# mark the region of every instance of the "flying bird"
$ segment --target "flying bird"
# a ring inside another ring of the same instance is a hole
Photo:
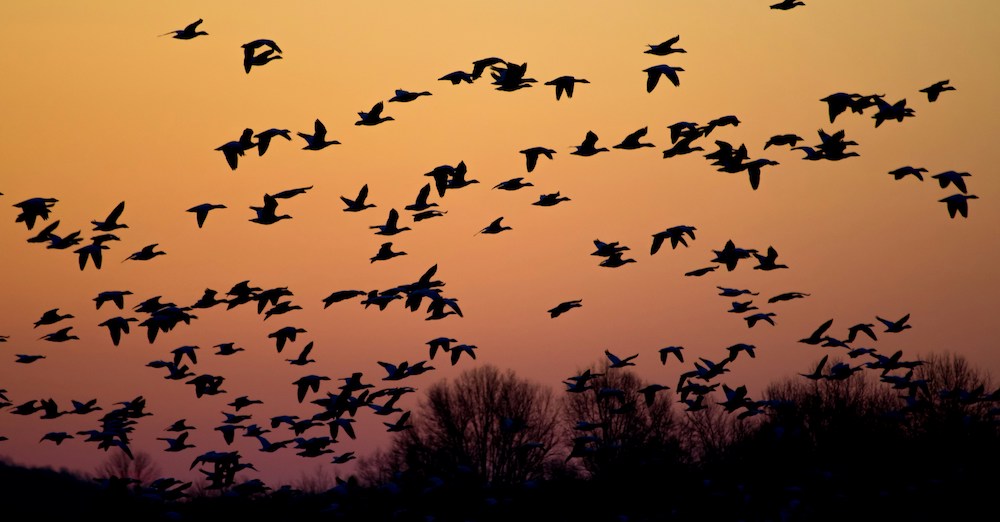
[[[357,212],[362,211],[368,208],[372,208],[377,205],[366,203],[369,189],[367,183],[360,189],[356,199],[352,200],[344,196],[340,196],[340,199],[344,202],[346,206],[343,210],[345,212]]]
[[[929,102],[935,102],[942,93],[946,91],[952,91],[956,90],[955,87],[949,85],[950,80],[942,80],[920,90],[920,92],[926,92]]]
[[[378,229],[378,232],[375,232],[376,235],[385,235],[390,236],[406,231],[411,230],[410,227],[398,227],[398,223],[399,215],[397,210],[394,208],[390,210],[386,223],[383,225],[375,225],[368,227],[371,229]]]
[[[968,217],[968,199],[978,199],[979,196],[957,193],[940,200],[938,201],[941,202],[946,203],[948,212],[951,218],[954,219],[958,213],[963,217]]]
[[[187,209],[187,212],[195,213],[197,222],[199,228],[202,228],[209,212],[213,210],[227,208],[226,206],[221,204],[204,203]]]
[[[543,194],[539,195],[538,201],[532,203],[532,205],[547,207],[556,205],[561,202],[566,201],[570,201],[570,198],[566,197],[560,195],[560,192],[556,192],[549,194]]]
[[[677,72],[684,72],[683,68],[670,66],[662,63],[661,65],[653,66],[643,70],[647,75],[646,89],[649,94],[654,90],[658,83],[661,75],[665,76],[675,87],[679,86],[680,81]]]
[[[900,180],[907,176],[915,176],[919,181],[924,181],[922,174],[928,171],[926,168],[915,168],[911,166],[905,166],[888,172],[893,175],[895,180]]]
[[[647,147],[655,147],[655,145],[651,143],[644,143],[639,140],[648,133],[648,127],[644,127],[626,136],[619,144],[613,146],[613,148],[627,150],[632,150]]]
[[[610,150],[604,147],[598,148],[597,149],[596,144],[599,138],[593,131],[588,131],[584,140],[581,145],[575,146],[575,149],[571,154],[585,157],[592,156],[601,152],[605,152]]]
[[[389,102],[398,102],[405,103],[413,101],[422,96],[429,96],[433,94],[427,91],[413,92],[402,89],[396,89],[393,97],[389,99]]]
[[[120,228],[128,228],[128,225],[118,223],[117,221],[120,217],[125,207],[125,202],[123,201],[117,205],[104,221],[100,221],[94,220],[90,222],[94,225],[93,231],[110,232]]]
[[[307,144],[303,148],[303,150],[321,150],[331,145],[336,145],[341,144],[338,140],[326,140],[327,130],[324,124],[317,118],[314,123],[314,134],[310,135],[302,132],[298,132],[297,135],[305,140]]]
[[[203,23],[203,19],[199,18],[199,19],[189,24],[182,29],[170,31],[159,36],[165,36],[172,35],[173,38],[181,40],[190,40],[200,36],[208,35],[208,33],[197,29],[200,24]]]
[[[564,313],[574,308],[582,307],[582,300],[574,300],[563,302],[553,308],[548,310],[551,318],[555,318]]]
[[[965,177],[971,176],[971,174],[967,172],[957,172],[953,170],[951,170],[930,176],[939,182],[940,187],[944,189],[953,184],[961,193],[966,194],[967,192],[967,187],[964,180]]]
[[[223,152],[225,158],[231,170],[236,170],[238,166],[238,158],[244,156],[246,151],[256,146],[252,139],[254,134],[252,128],[245,128],[238,140],[229,141],[218,147],[215,150]]]
[[[545,147],[533,147],[519,151],[519,152],[525,155],[526,159],[527,172],[532,172],[536,166],[539,156],[543,155],[550,160],[553,159],[552,155],[556,153],[556,151]]]
[[[275,137],[282,137],[288,141],[292,141],[291,132],[287,129],[282,129],[272,128],[253,135],[257,138],[256,146],[259,156],[263,156],[269,147],[271,140]]]
[[[574,91],[574,87],[576,83],[590,83],[588,80],[575,78],[576,77],[565,75],[567,76],[561,76],[545,83],[545,85],[554,86],[555,90],[556,99],[560,100],[564,92],[568,98],[572,98]]]
[[[407,255],[407,253],[402,251],[398,252],[392,251],[392,242],[386,242],[381,245],[379,250],[374,256],[369,259],[371,263],[378,261],[390,260],[391,259],[398,256]]]
[[[643,53],[659,56],[665,56],[674,53],[686,53],[685,49],[673,47],[679,42],[680,36],[678,35],[658,44],[648,44],[649,49],[648,49]]]
[[[512,230],[512,227],[501,225],[501,221],[503,220],[503,217],[499,217],[477,233],[488,234],[497,234],[503,231],[508,230]]]
[[[144,247],[139,251],[132,254],[126,258],[123,262],[128,260],[147,261],[161,255],[165,255],[166,252],[155,250],[158,244],[151,244]]]
[[[608,350],[605,350],[605,354],[611,363],[609,368],[622,368],[626,366],[635,366],[635,363],[631,362],[633,360],[638,357],[639,354],[635,354],[624,358],[621,358],[612,353]]]
[[[911,316],[908,313],[898,320],[892,321],[876,316],[876,319],[882,323],[886,327],[885,332],[888,333],[898,333],[913,326],[905,324]]]
[[[395,119],[390,116],[382,117],[381,115],[385,105],[381,101],[376,103],[369,112],[358,112],[360,119],[354,124],[358,126],[373,126],[388,121],[392,121]]]
[[[774,4],[770,5],[770,9],[781,10],[789,10],[794,8],[798,6],[805,6],[806,4],[800,0],[782,0],[781,2]]]

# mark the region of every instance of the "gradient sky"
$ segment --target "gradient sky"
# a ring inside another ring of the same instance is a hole
[[[202,451],[238,449],[269,484],[291,481],[324,465],[333,474],[351,470],[284,452],[261,454],[251,438],[227,447],[215,427],[235,396],[246,395],[266,401],[247,410],[259,425],[276,414],[311,415],[316,409],[296,403],[292,381],[309,372],[337,379],[361,370],[376,385],[384,373],[375,361],[426,360],[426,340],[445,335],[479,347],[479,361],[434,359],[437,370],[399,383],[421,388],[475,364],[491,363],[561,389],[560,381],[611,352],[638,356],[636,369],[644,378],[672,386],[689,365],[659,365],[657,348],[682,344],[691,358],[723,359],[726,346],[744,341],[758,346],[758,358],[737,360],[724,382],[747,385],[755,399],[769,383],[807,370],[828,350],[795,342],[832,317],[831,335],[845,337],[849,325],[910,314],[913,328],[871,344],[882,352],[902,349],[909,358],[948,350],[995,374],[1000,368],[994,333],[1000,187],[991,139],[998,135],[997,2],[814,0],[789,12],[768,10],[769,1],[708,0],[699,2],[634,1],[621,6],[595,1],[379,3],[168,2],[13,3],[4,10],[0,134],[0,243],[3,293],[0,309],[0,382],[14,404],[50,396],[61,405],[96,397],[104,408],[142,394],[154,415],[139,422],[133,448],[153,453],[166,475],[195,478],[187,465]],[[157,295],[182,305],[246,279],[263,288],[288,286],[302,310],[264,320],[249,306],[195,311],[198,319],[148,343],[141,328],[114,347],[99,323]],[[19,463],[92,471],[108,454],[78,440],[38,444],[42,433],[97,428],[97,415],[43,421],[0,412],[0,453]],[[56,197],[57,234],[83,230],[124,200],[122,241],[110,244],[103,269],[78,270],[75,254],[25,242],[47,222],[27,231],[11,205],[32,197]],[[698,142],[710,152],[714,139],[747,145],[751,156],[776,160],[754,192],[743,174],[720,174],[700,153],[663,160],[672,122],[709,120],[732,113],[742,121]],[[395,304],[383,312],[348,301],[323,309],[321,299],[337,289],[383,289],[414,280],[435,263],[447,296],[458,298],[466,317],[430,321]],[[311,132],[318,117],[341,145],[303,152],[303,139],[275,140],[264,157],[251,150],[233,172],[216,148],[248,128]],[[917,116],[875,128],[870,115],[843,114],[831,125],[821,98],[839,91],[904,98]],[[185,343],[202,346],[196,372],[225,375],[227,394],[195,400],[193,388],[144,365]],[[448,215],[414,224],[406,210],[434,167],[463,161],[479,184],[430,198]],[[525,64],[537,84],[515,92],[495,91],[486,75],[471,86],[436,79],[490,55]],[[806,162],[799,151],[762,146],[774,134],[797,133],[813,146],[819,129],[845,132],[861,156],[837,162]],[[970,217],[951,219],[940,199],[957,191],[909,178],[897,182],[886,172],[905,165],[969,172]],[[789,269],[764,273],[745,263],[697,278],[682,275],[709,262],[729,238],[744,249],[774,246]],[[777,325],[748,328],[715,286],[751,288],[762,311],[775,312]],[[579,157],[569,154],[591,129],[606,148],[647,125],[652,148]],[[294,218],[267,227],[248,222],[264,194],[308,185],[314,188],[278,207]],[[359,413],[359,440],[335,444],[335,451],[365,454],[388,440],[380,417]],[[389,99],[397,88],[434,93],[409,104],[385,104],[394,121],[373,127],[356,127],[357,113]],[[44,311],[56,307],[77,317],[66,322],[82,340],[59,344],[36,339],[57,327],[31,328]],[[284,58],[244,73],[241,44],[260,38],[276,40]],[[698,228],[690,247],[649,254],[651,234],[682,223]],[[190,439],[198,447],[175,455],[162,453],[164,428],[182,416],[198,427]],[[614,270],[598,266],[593,239],[626,244],[636,262]],[[647,94],[643,69],[662,63],[684,67],[677,89],[665,81]],[[544,82],[564,74],[590,80],[560,102]],[[279,355],[267,334],[289,324],[309,330]],[[391,207],[412,230],[387,239],[368,228],[384,222]],[[209,35],[188,41],[156,36],[200,18]],[[338,196],[354,197],[367,182],[375,209],[346,214]],[[542,145],[559,151],[527,175],[520,149]],[[123,311],[108,305],[95,312],[92,299],[103,290],[131,290]],[[642,51],[677,34],[686,53],[657,58]],[[187,208],[206,202],[226,204],[199,230]],[[301,368],[284,363],[311,340],[318,363]],[[920,89],[946,78],[957,88],[930,104]],[[151,242],[168,253],[149,262],[120,261]],[[386,239],[409,255],[378,263],[368,262]],[[573,200],[548,209],[531,205],[539,194],[559,191]],[[551,320],[545,310],[569,299],[583,299],[583,307]],[[500,215],[513,230],[492,237],[474,234]],[[519,175],[536,185],[513,193],[490,188]],[[212,356],[212,345],[233,341],[247,350],[230,357]],[[768,305],[765,298],[786,291],[807,292],[808,298]],[[16,353],[47,355],[32,365],[14,364]],[[405,409],[417,407],[419,392],[400,401]]]

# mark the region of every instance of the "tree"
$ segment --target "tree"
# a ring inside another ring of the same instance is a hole
[[[412,428],[397,435],[388,451],[362,462],[360,474],[363,478],[382,481],[393,476],[396,470],[405,470],[412,475],[445,477],[472,476],[491,485],[511,485],[542,477],[545,463],[559,443],[557,406],[550,388],[517,377],[511,370],[501,371],[490,364],[461,373],[453,382],[440,381],[429,388],[426,398],[412,417]]]
[[[112,453],[103,463],[99,465],[96,471],[99,478],[106,478],[115,477],[121,479],[133,479],[139,484],[148,484],[160,476],[161,471],[159,466],[148,453],[140,451],[134,454],[133,459],[123,452],[117,451]]]

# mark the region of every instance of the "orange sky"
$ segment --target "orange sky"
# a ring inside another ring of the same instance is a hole
[[[337,379],[361,370],[376,385],[384,373],[375,361],[423,360],[426,340],[445,335],[479,346],[478,362],[433,360],[437,370],[400,383],[420,388],[475,364],[492,363],[553,385],[611,352],[639,355],[636,370],[649,380],[671,385],[690,365],[659,365],[656,350],[683,344],[692,358],[722,359],[729,344],[756,343],[759,357],[735,362],[726,382],[747,385],[757,398],[767,383],[807,370],[824,349],[795,342],[832,317],[832,335],[844,335],[849,325],[911,314],[911,329],[873,344],[881,351],[921,355],[950,349],[995,374],[1000,368],[994,335],[999,181],[987,137],[995,136],[1000,70],[991,56],[1000,43],[992,25],[1000,10],[994,2],[814,0],[788,13],[768,9],[768,1],[711,0],[699,2],[458,2],[425,4],[218,2],[59,4],[21,2],[5,8],[0,159],[4,299],[0,301],[0,384],[14,404],[49,396],[67,408],[70,400],[97,398],[103,407],[143,394],[153,414],[137,427],[135,447],[153,452],[167,475],[187,476],[190,460],[203,451],[228,449],[213,428],[240,394],[266,401],[248,410],[259,425],[275,414],[310,415],[313,409],[296,404],[292,381],[309,372]],[[186,306],[209,287],[224,292],[246,278],[261,288],[287,286],[302,310],[264,320],[250,308],[196,310],[197,320],[149,343],[138,328],[116,348],[97,324],[154,295]],[[47,222],[27,231],[11,205],[32,197],[55,197],[59,233],[84,230],[124,200],[122,241],[110,244],[103,270],[78,270],[74,254],[24,242]],[[98,415],[41,421],[0,412],[0,453],[20,463],[91,471],[107,454],[79,440],[38,444],[41,433],[95,428]],[[743,121],[697,142],[711,152],[713,139],[748,145],[750,157],[776,160],[754,192],[744,174],[720,174],[700,153],[664,160],[669,124],[684,120],[702,123],[731,113]],[[323,309],[321,299],[337,289],[383,289],[414,280],[435,263],[447,296],[458,298],[466,317],[430,321],[395,304],[382,313],[351,300]],[[309,132],[318,117],[341,145],[303,152],[304,140],[275,140],[263,158],[251,150],[234,172],[215,149],[247,128]],[[186,343],[203,346],[196,372],[225,375],[227,394],[195,400],[192,388],[144,366]],[[839,90],[906,100],[917,116],[875,128],[870,114],[843,114],[831,125],[822,98]],[[406,210],[432,168],[463,161],[479,184],[430,198],[448,215],[414,224]],[[537,84],[515,92],[497,92],[485,76],[473,84],[452,85],[436,79],[490,55],[525,64]],[[802,152],[762,145],[773,134],[796,133],[815,145],[818,130],[844,130],[861,156],[837,162],[802,162]],[[906,165],[969,172],[970,217],[950,219],[940,199],[957,191],[910,178],[895,182],[887,171]],[[790,269],[761,273],[749,262],[696,279],[682,275],[709,262],[729,238],[745,249],[775,247]],[[261,454],[251,439],[234,444],[267,481],[290,481],[330,460]],[[747,327],[715,286],[753,288],[760,311],[775,311],[777,326]],[[647,125],[652,148],[579,157],[569,154],[592,129],[606,148]],[[308,185],[313,189],[279,206],[294,218],[267,227],[248,222],[265,194]],[[397,88],[434,93],[409,104],[385,103],[392,121],[373,127],[356,127],[357,113],[391,97]],[[56,327],[31,328],[44,311],[56,307],[77,317],[67,322],[82,340],[61,344],[36,340]],[[163,427],[184,416],[199,428],[190,438],[198,447],[174,457],[162,452]],[[359,441],[338,443],[335,451],[365,453],[387,439],[378,416],[359,414]],[[274,39],[284,58],[244,73],[241,44],[259,38]],[[648,254],[652,234],[678,224],[698,227],[690,247]],[[592,240],[620,241],[637,262],[615,269],[599,267]],[[662,63],[683,67],[678,88],[665,81],[647,94],[643,69]],[[131,290],[128,308],[94,310],[93,296],[110,289]],[[288,324],[309,330],[279,355],[267,334]],[[393,207],[412,230],[388,239],[372,234]],[[544,82],[564,74],[590,80],[559,101]],[[354,197],[365,183],[376,209],[345,213],[338,196]],[[527,175],[520,149],[547,146],[558,152]],[[156,36],[199,19],[209,35],[188,41]],[[642,51],[677,34],[686,53],[657,58]],[[200,230],[186,209],[203,202],[225,203]],[[318,363],[300,369],[284,362],[311,340]],[[944,78],[957,88],[931,104],[918,90]],[[120,261],[150,242],[168,253],[150,262]],[[386,240],[409,255],[374,264],[368,261]],[[532,205],[539,194],[559,191],[573,200],[548,209]],[[495,236],[473,235],[500,215],[513,230]],[[545,310],[572,298],[584,305],[553,321]],[[509,193],[490,187],[519,175],[535,186]],[[212,345],[233,341],[247,350],[230,357],[212,356]],[[811,294],[809,298],[768,305],[765,297],[793,290]],[[31,366],[13,363],[17,353],[47,355]],[[415,408],[418,393],[401,402]]]

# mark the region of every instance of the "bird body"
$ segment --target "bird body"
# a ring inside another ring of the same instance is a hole
[[[664,56],[675,53],[686,53],[685,49],[672,47],[679,42],[680,36],[678,35],[658,44],[652,44],[646,45],[650,48],[643,53],[659,56]]]
[[[190,40],[200,36],[208,35],[208,33],[197,29],[200,24],[203,23],[203,19],[199,18],[199,19],[189,24],[182,29],[170,31],[159,36],[164,36],[173,35],[173,39],[186,40]]]
[[[564,313],[574,308],[582,307],[582,300],[573,300],[561,303],[555,307],[548,310],[551,318],[555,318]]]
[[[675,87],[679,86],[679,81],[678,72],[684,72],[683,68],[670,66],[662,63],[661,65],[653,66],[643,70],[647,75],[646,91],[650,93],[654,90],[658,83],[661,75],[666,77]]]

